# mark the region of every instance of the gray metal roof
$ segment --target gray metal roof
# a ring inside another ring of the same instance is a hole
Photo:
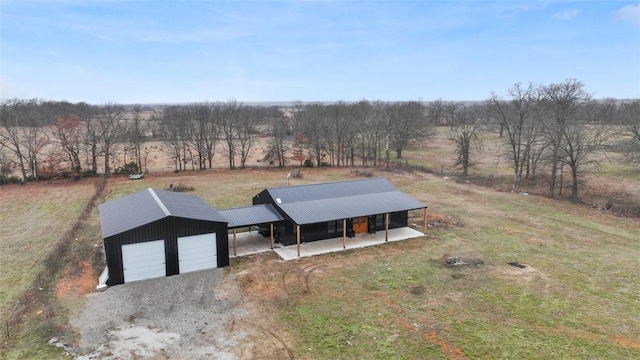
[[[226,219],[229,228],[234,228],[282,221],[284,219],[273,206],[269,204],[264,204],[260,205],[257,205],[217,210]]]
[[[170,216],[217,222],[226,222],[228,221],[196,195],[178,193],[151,188],[117,199],[100,204],[99,209],[102,233],[103,239],[161,219]]]
[[[268,188],[267,190],[275,201],[278,197],[282,203],[286,203],[344,197],[350,196],[370,194],[393,191],[399,191],[385,178],[370,178],[368,179],[363,179],[324,183],[282,187],[274,188]]]
[[[426,205],[399,191],[385,178],[368,179],[316,184],[266,189],[275,201],[274,206],[278,207],[292,220],[299,225],[364,216],[393,212],[426,208]]]

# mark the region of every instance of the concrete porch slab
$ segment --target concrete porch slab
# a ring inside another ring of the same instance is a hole
[[[297,253],[297,245],[291,245],[285,247],[278,243],[274,243],[274,248],[271,250],[270,239],[262,236],[255,231],[236,233],[236,251],[234,255],[233,240],[233,234],[229,233],[229,252],[230,258],[245,256],[272,251],[273,250],[285,261],[292,260],[298,258]],[[385,231],[379,231],[374,234],[359,234],[355,237],[351,238],[346,237],[346,248],[343,248],[342,237],[334,238],[306,243],[301,243],[300,248],[300,257],[305,257],[376,245],[385,243]],[[407,227],[403,228],[391,229],[388,232],[388,242],[394,242],[419,237],[425,235],[421,232]]]
[[[316,241],[305,243],[300,245],[300,257],[307,257],[322,254],[341,251],[351,249],[383,244],[385,243],[385,230],[372,234],[359,234],[352,238],[346,238],[346,247],[343,249],[343,241],[342,237]],[[388,232],[388,242],[399,241],[424,236],[422,232],[406,227],[404,228],[390,229]],[[297,250],[297,244],[284,247],[274,247],[274,250],[284,261],[298,259]]]
[[[268,237],[264,237],[254,230],[255,231],[248,232],[236,233],[236,252],[234,255],[233,234],[231,231],[228,236],[229,250],[229,254],[230,258],[251,255],[271,251],[270,239]],[[282,246],[279,244],[274,242],[274,247]]]

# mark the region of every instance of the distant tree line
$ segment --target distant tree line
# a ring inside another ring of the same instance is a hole
[[[146,172],[149,157],[160,150],[168,153],[175,171],[212,169],[215,156],[225,158],[229,169],[248,167],[247,160],[255,152],[258,135],[269,140],[260,161],[282,167],[291,164],[302,166],[387,166],[391,156],[402,160],[403,152],[415,142],[428,142],[438,127],[446,127],[449,139],[455,148],[456,165],[465,177],[474,166],[477,153],[482,147],[482,133],[495,132],[502,139],[504,154],[513,169],[513,187],[518,188],[523,179],[542,174],[548,180],[550,198],[560,189],[559,181],[566,166],[571,173],[572,197],[577,201],[580,181],[584,173],[597,164],[597,153],[612,150],[623,153],[626,160],[640,163],[640,100],[593,99],[580,81],[567,80],[560,83],[547,85],[515,84],[502,96],[492,93],[487,100],[478,102],[424,101],[391,102],[362,100],[358,102],[312,103],[295,102],[288,108],[249,106],[232,99],[225,102],[206,102],[162,107],[155,109],[109,103],[100,105],[37,100],[3,99],[0,108],[0,182],[5,182],[17,171],[16,181],[29,181],[64,174],[76,177],[98,174],[99,167],[105,174]],[[152,146],[150,140],[161,141],[164,146]]]
[[[640,126],[640,99],[621,100],[611,99],[593,99],[580,81],[570,79],[563,82],[543,85],[517,83],[508,89],[505,98],[494,93],[484,102],[464,103],[432,104],[432,108],[439,107],[450,127],[450,140],[456,146],[457,164],[462,170],[462,175],[467,177],[469,169],[475,166],[474,158],[482,147],[482,132],[496,132],[502,140],[503,156],[507,158],[513,171],[513,189],[519,188],[522,180],[538,175],[544,176],[549,185],[548,196],[553,198],[558,191],[562,191],[561,181],[564,168],[568,168],[571,176],[571,199],[579,201],[579,187],[584,174],[599,165],[599,159],[606,159],[607,153],[613,151],[622,153],[627,160],[640,164],[640,138],[637,133]]]

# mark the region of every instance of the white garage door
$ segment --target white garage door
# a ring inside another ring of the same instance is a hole
[[[211,233],[209,234],[205,234],[178,238],[179,273],[184,273],[217,267],[217,260],[216,237],[216,233]]]
[[[124,245],[122,247],[122,251],[124,278],[125,283],[134,281],[166,276],[165,253],[165,247],[164,240],[153,241]]]

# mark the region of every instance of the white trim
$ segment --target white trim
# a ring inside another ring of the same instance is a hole
[[[148,188],[148,190],[158,205],[164,213],[166,216],[170,216],[171,214],[169,211],[162,202],[152,188]]]

